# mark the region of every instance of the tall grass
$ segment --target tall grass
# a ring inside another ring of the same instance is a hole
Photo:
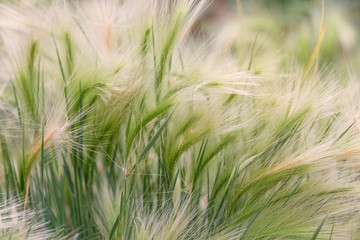
[[[17,205],[13,218],[35,211],[42,223],[38,228],[36,222],[26,221],[27,232],[40,228],[45,232],[40,236],[34,235],[34,239],[242,239],[352,239],[358,236],[358,214],[359,198],[358,179],[360,146],[359,139],[359,83],[339,66],[317,68],[311,61],[309,67],[293,64],[291,68],[276,65],[281,72],[254,73],[256,58],[241,62],[214,42],[202,42],[189,35],[193,23],[206,7],[207,2],[194,0],[164,1],[135,0],[122,2],[110,1],[85,1],[39,2],[33,5],[0,5],[1,63],[1,78],[2,82],[0,139],[1,145],[1,187],[3,204],[15,198],[22,204]],[[8,239],[19,226],[10,230],[0,228],[0,238]],[[251,57],[256,49],[256,41],[248,50]]]

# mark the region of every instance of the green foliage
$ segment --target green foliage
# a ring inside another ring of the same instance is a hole
[[[0,183],[2,202],[15,198],[21,203],[15,207],[15,219],[28,212],[33,214],[22,221],[31,237],[31,225],[43,233],[36,239],[187,239],[349,239],[358,233],[359,190],[357,185],[360,152],[358,84],[339,67],[316,69],[321,42],[320,37],[313,58],[288,70],[283,58],[271,62],[273,70],[261,67],[257,47],[265,47],[261,34],[254,36],[248,46],[240,44],[235,40],[229,54],[217,42],[205,44],[191,35],[191,27],[206,5],[204,1],[182,0],[156,3],[145,0],[119,2],[115,1],[54,2],[43,3],[22,9],[6,4],[0,6],[1,61],[6,67],[6,74],[0,76],[5,84],[0,100],[1,127],[0,131],[1,169]],[[245,46],[250,55],[244,62],[236,49]],[[3,231],[0,225],[0,238],[9,239],[17,229]],[[0,224],[2,220],[2,209],[7,207],[0,205]],[[29,221],[36,215],[41,221]]]

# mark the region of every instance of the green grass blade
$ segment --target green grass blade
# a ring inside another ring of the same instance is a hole
[[[311,240],[316,240],[326,220],[328,216],[329,215],[326,215],[320,224],[317,228],[312,237]]]

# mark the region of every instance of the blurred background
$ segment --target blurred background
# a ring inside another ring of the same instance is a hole
[[[300,64],[306,64],[310,57],[318,41],[319,31],[321,23],[322,5],[322,0],[213,0],[194,28],[194,34],[200,33],[210,35],[216,32],[221,33],[217,40],[221,41],[221,35],[227,35],[222,39],[227,39],[225,45],[229,47],[225,51],[230,51],[243,61],[249,58],[249,51],[253,49],[252,53],[255,70],[261,72],[264,68],[268,69],[277,64],[271,64],[280,59],[284,64],[295,61]],[[319,64],[343,63],[349,68],[358,72],[360,68],[359,36],[360,24],[360,0],[324,0],[324,27],[325,31],[320,50],[319,59]]]

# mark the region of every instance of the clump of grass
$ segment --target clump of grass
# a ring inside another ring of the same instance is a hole
[[[252,73],[256,58],[239,65],[239,59],[210,43],[206,44],[188,35],[193,23],[206,6],[206,1],[181,0],[168,2],[143,0],[118,2],[110,0],[76,2],[46,3],[30,6],[0,5],[1,61],[6,68],[2,78],[4,85],[0,110],[2,126],[0,132],[2,166],[1,190],[7,200],[16,195],[26,211],[41,209],[40,217],[52,231],[65,238],[70,234],[79,239],[327,239],[346,239],[357,234],[358,207],[359,203],[357,182],[359,150],[358,107],[358,83],[350,77],[345,78],[340,67],[316,69],[312,63],[309,67],[294,65],[291,70],[278,66],[282,73]],[[249,50],[253,53],[256,46],[255,42]]]
[[[13,199],[3,199],[0,208],[0,216],[1,214],[0,223],[1,224],[0,231],[0,239],[52,239],[61,239],[60,234],[56,234],[55,230],[50,230],[46,227],[46,223],[42,221],[40,217],[42,211],[36,210],[23,210],[23,205],[18,203]]]

